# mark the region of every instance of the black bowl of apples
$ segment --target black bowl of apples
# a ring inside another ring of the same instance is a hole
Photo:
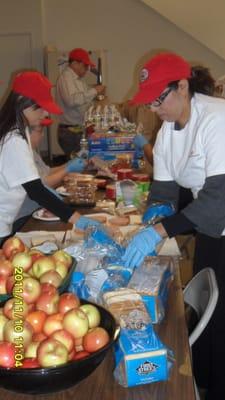
[[[0,381],[0,386],[11,391],[29,394],[35,394],[52,393],[64,390],[75,385],[92,373],[103,360],[119,334],[119,329],[113,316],[104,308],[99,305],[78,299],[78,307],[67,310],[71,305],[75,296],[71,293],[63,293],[59,298],[57,313],[45,316],[44,326],[39,327],[39,332],[32,335],[29,331],[30,324],[35,326],[35,320],[28,317],[28,323],[25,318],[23,325],[23,340],[19,334],[20,321],[8,321],[3,329],[5,332],[3,341],[0,341],[0,366]],[[11,331],[18,330],[18,336]],[[37,310],[30,313],[37,313]]]

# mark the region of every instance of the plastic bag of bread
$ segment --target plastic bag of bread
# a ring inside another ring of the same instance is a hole
[[[161,321],[164,317],[167,303],[169,288],[170,283],[173,276],[173,258],[168,256],[155,256],[153,257],[146,257],[143,263],[139,268],[135,269],[133,274],[129,282],[128,287],[133,289],[137,291],[142,297],[147,309],[151,316],[152,323],[157,323]]]
[[[168,379],[171,365],[171,360],[173,357],[171,351],[166,348],[154,331],[150,318],[140,295],[134,290],[126,288],[106,293],[103,296],[104,305],[114,316],[121,327],[121,331],[120,336],[114,347],[115,361],[116,366],[114,372],[114,377],[122,386],[127,387],[159,381]]]

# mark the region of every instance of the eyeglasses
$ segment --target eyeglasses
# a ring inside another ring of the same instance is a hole
[[[173,87],[169,87],[166,91],[162,93],[159,97],[154,100],[154,101],[145,105],[149,108],[153,106],[154,107],[159,107],[163,102],[172,90],[174,90],[174,88]]]

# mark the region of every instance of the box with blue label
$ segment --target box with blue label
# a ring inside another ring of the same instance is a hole
[[[127,287],[137,290],[136,291],[140,294],[149,313],[151,318],[152,323],[157,323],[161,322],[165,315],[170,283],[172,279],[173,275],[173,257],[165,256],[156,256],[154,257],[147,257],[141,266],[135,270]]]
[[[90,151],[134,151],[134,146],[133,142],[134,138],[134,134],[126,133],[122,132],[124,133],[117,132],[119,133],[95,133],[90,136],[88,140],[89,150]]]

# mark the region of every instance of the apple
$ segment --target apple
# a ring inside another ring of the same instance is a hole
[[[34,333],[32,339],[34,341],[41,342],[46,339],[47,339],[47,336],[42,332],[38,333]]]
[[[41,333],[43,329],[44,323],[47,317],[47,315],[44,311],[40,310],[35,310],[31,312],[26,316],[26,321],[32,326],[34,334],[35,333]]]
[[[41,310],[45,312],[49,315],[54,314],[58,312],[58,307],[59,295],[56,291],[56,293],[51,293],[45,292],[40,295],[36,302],[36,308],[37,310]]]
[[[88,357],[90,354],[89,352],[82,350],[83,351],[79,351],[76,353],[75,354],[73,358],[73,360],[77,360]]]
[[[63,262],[59,260],[58,259],[55,263],[55,267],[56,271],[60,274],[63,279],[67,276],[68,272],[68,268],[66,264]]]
[[[33,275],[37,278],[41,278],[39,277],[46,272],[51,270],[55,270],[55,263],[52,257],[50,256],[44,256],[39,258],[33,263],[32,270]]]
[[[73,360],[76,353],[76,350],[74,349],[69,353],[68,357],[68,361],[69,361]]]
[[[22,368],[40,368],[40,364],[38,362],[37,358],[25,358],[22,363],[21,369]]]
[[[41,283],[41,294],[48,292],[48,293],[55,294],[57,291],[56,287],[49,283]]]
[[[75,353],[74,346],[74,339],[72,335],[67,330],[63,329],[58,329],[60,330],[57,330],[51,334],[51,338],[55,339],[64,344],[67,349],[69,353],[69,356],[73,349]]]
[[[6,258],[2,249],[0,249],[0,260],[5,260]]]
[[[33,330],[31,326],[27,321],[23,321],[22,323],[16,323],[19,321],[9,320],[5,325],[3,331],[3,337],[5,341],[16,344],[22,344],[23,349],[25,350],[30,342],[31,342],[33,333]]]
[[[62,326],[63,315],[59,313],[56,313],[48,316],[47,317],[44,323],[43,329],[43,333],[48,336],[49,336],[54,332],[57,330],[58,330],[62,329],[63,325]]]
[[[6,323],[8,320],[8,318],[2,313],[0,313],[0,341],[3,341],[3,333],[4,327]]]
[[[7,259],[10,259],[11,256],[19,252],[23,252],[25,250],[25,246],[21,239],[15,236],[7,239],[4,243],[2,247],[3,253]]]
[[[15,268],[23,268],[23,271],[27,271],[31,268],[32,264],[32,260],[31,256],[27,253],[23,252],[18,252],[17,254],[13,256],[12,261],[12,266]]]
[[[11,294],[12,293],[15,281],[14,276],[12,275],[8,277],[7,276],[6,285],[6,290],[8,294]]]
[[[65,251],[61,249],[62,250],[58,250],[52,254],[52,256],[56,261],[60,261],[64,262],[67,267],[69,268],[72,264],[73,260],[71,256]]]
[[[7,277],[3,276],[0,276],[0,295],[3,294],[7,294],[6,284],[7,282]]]
[[[45,256],[44,253],[39,250],[35,248],[34,248],[30,250],[29,249],[28,253],[31,257],[32,259],[32,263],[33,263],[41,257]]]
[[[4,315],[9,319],[13,320],[18,319],[25,318],[28,313],[28,305],[24,302],[22,298],[18,299],[14,298],[9,298],[4,305],[3,310]]]
[[[69,310],[65,315],[64,313],[63,324],[63,328],[70,332],[74,338],[79,338],[84,336],[87,332],[89,327],[88,324],[88,319],[86,315],[82,310],[78,309],[71,309],[73,310]]]
[[[58,288],[62,282],[63,279],[62,278],[60,274],[55,270],[51,270],[44,273],[40,276],[40,283],[49,283]]]
[[[101,327],[97,327],[89,330],[85,336],[84,334],[83,342],[83,346],[84,350],[89,352],[92,353],[100,349],[106,345],[109,341],[110,340],[108,332],[103,328]]]
[[[7,259],[3,260],[0,260],[0,276],[3,276],[8,277],[13,274],[13,269],[14,271],[11,261],[7,260]]]
[[[28,345],[25,351],[25,358],[36,358],[37,354],[37,350],[40,343],[41,342],[35,341],[31,341]]]
[[[80,301],[78,297],[75,294],[71,293],[65,293],[61,295],[60,296],[58,305],[58,309],[60,313],[64,314],[70,310],[73,309],[77,309],[80,305]]]
[[[7,341],[4,341],[0,342],[0,366],[2,367],[11,368],[15,366],[15,348],[13,343],[5,342]]]
[[[68,351],[66,347],[61,343],[54,339],[49,338],[40,343],[40,344],[37,351],[37,358],[40,365],[45,368],[59,365],[64,364],[68,361]]]
[[[41,293],[41,287],[39,282],[37,279],[30,277],[28,277],[23,280],[23,291],[21,294],[24,300],[27,304],[31,304],[35,302],[39,297]],[[13,292],[14,293],[15,291],[15,287]]]
[[[81,305],[80,308],[83,312],[84,311],[88,318],[89,326],[89,328],[93,328],[99,326],[101,318],[100,313],[98,309],[98,308],[91,304],[83,304],[85,305]]]

